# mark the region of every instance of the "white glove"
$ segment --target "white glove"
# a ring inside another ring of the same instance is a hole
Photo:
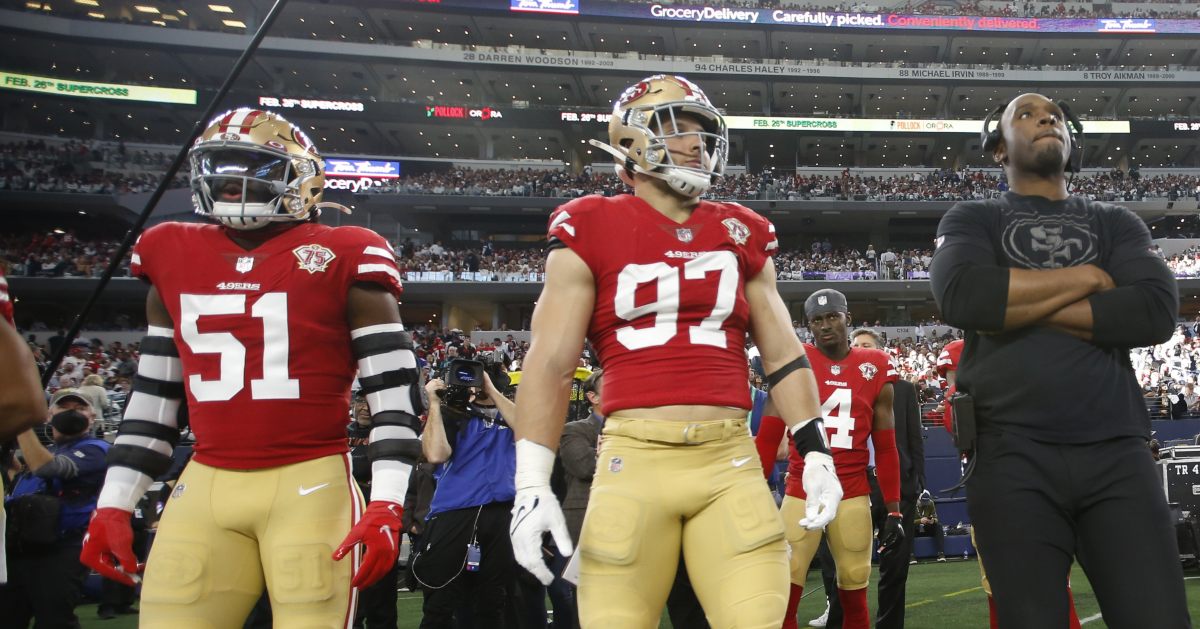
[[[510,535],[514,556],[518,563],[537,578],[544,585],[550,585],[554,577],[547,566],[542,546],[543,535],[549,531],[560,554],[566,558],[572,554],[573,546],[560,505],[549,486],[549,481],[555,457],[554,452],[538,443],[521,438],[516,444],[516,491],[510,527]]]
[[[544,585],[549,586],[554,578],[546,563],[543,548],[543,534],[547,532],[551,534],[560,554],[568,558],[574,550],[560,505],[549,487],[543,486],[518,490],[515,498],[510,529],[510,535],[514,556],[518,563],[532,574]]]
[[[837,509],[844,493],[837,476],[831,455],[819,452],[810,452],[804,456],[805,465],[802,478],[802,485],[807,497],[805,517],[800,520],[800,524],[810,530],[821,530],[836,517]]]

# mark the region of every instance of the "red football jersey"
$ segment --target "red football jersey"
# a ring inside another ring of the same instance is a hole
[[[603,414],[608,415],[623,409],[682,404],[750,408],[749,386],[732,386],[747,379],[747,360],[744,346],[750,312],[744,293],[745,282],[759,273],[778,244],[770,221],[737,204],[701,201],[686,222],[676,223],[636,196],[622,195],[615,197],[588,196],[562,205],[551,217],[548,235],[577,253],[589,267],[595,279],[596,295],[588,336],[605,371]]]
[[[2,270],[0,270],[0,316],[10,324],[15,326],[12,304],[9,295],[7,281]]]
[[[278,466],[348,451],[345,430],[349,406],[349,390],[357,369],[352,353],[346,313],[348,290],[354,282],[378,283],[398,298],[402,287],[390,245],[376,233],[357,227],[331,227],[309,222],[289,229],[247,252],[234,243],[217,224],[165,223],[146,230],[133,249],[132,273],[154,284],[173,320],[175,345],[180,353],[191,427],[196,437],[195,460],[207,465],[230,469],[253,469]]]
[[[834,362],[811,345],[805,343],[805,351],[812,365],[822,403],[821,410],[836,469],[843,489],[845,499],[870,494],[866,471],[869,461],[868,440],[872,432],[874,419],[874,406],[880,392],[885,384],[895,382],[898,378],[894,365],[886,353],[878,349],[851,348],[849,353],[843,360]],[[788,480],[786,494],[801,498],[805,497],[802,486],[803,460],[792,445],[790,449]]]
[[[957,371],[960,362],[961,354],[963,349],[964,341],[960,339],[949,342],[945,345],[937,360],[936,368],[939,375],[944,378],[948,371]]]

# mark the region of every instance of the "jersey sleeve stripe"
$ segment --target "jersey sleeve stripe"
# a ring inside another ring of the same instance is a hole
[[[401,278],[397,269],[390,265],[382,264],[360,264],[357,268],[358,274],[367,274],[375,272],[381,272],[386,274],[393,278],[397,283],[401,283]]]
[[[173,328],[150,325],[148,328],[147,336],[152,336],[173,337]]]
[[[404,325],[400,323],[385,323],[362,327],[350,331],[351,339],[356,339],[365,336],[385,332],[404,332]]]
[[[380,247],[369,246],[364,249],[363,254],[365,255],[380,256],[394,261],[395,257],[391,251]]]

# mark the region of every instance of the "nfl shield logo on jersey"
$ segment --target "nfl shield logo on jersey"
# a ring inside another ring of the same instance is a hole
[[[238,257],[235,266],[235,270],[240,273],[246,273],[253,269],[254,259],[253,257]]]
[[[870,363],[863,363],[858,366],[863,378],[868,381],[872,380],[878,370],[874,364]]]
[[[750,230],[742,222],[735,218],[728,218],[722,221],[722,225],[726,227],[730,238],[734,244],[740,246],[746,243],[750,234]]]
[[[678,240],[684,243],[690,243],[693,239],[693,231],[689,228],[676,228],[676,236]]]
[[[835,364],[830,366],[830,370],[831,374],[835,376],[840,375],[842,369],[840,365]]]
[[[325,271],[329,264],[336,256],[330,249],[316,244],[309,244],[295,248],[293,252],[299,263],[299,268],[307,271],[311,274]]]

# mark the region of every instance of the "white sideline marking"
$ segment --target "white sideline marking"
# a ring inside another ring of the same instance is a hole
[[[1098,613],[1093,615],[1086,618],[1081,619],[1080,622],[1081,625],[1086,624],[1098,620],[1102,618],[1102,613]]]

